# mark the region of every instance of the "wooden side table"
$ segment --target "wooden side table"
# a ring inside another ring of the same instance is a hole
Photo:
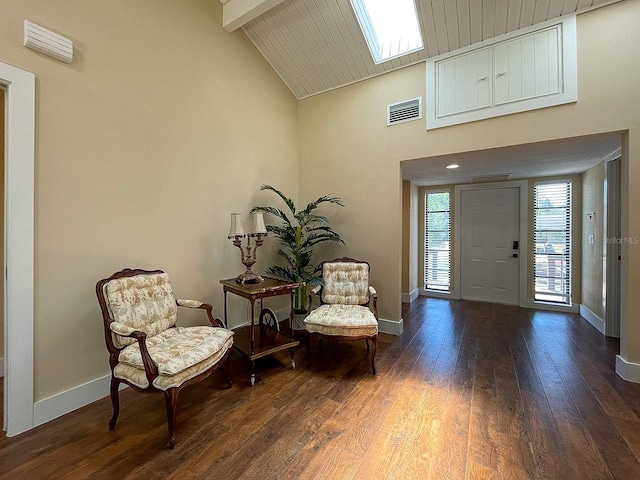
[[[251,307],[251,326],[241,327],[234,330],[234,346],[242,353],[248,356],[251,361],[251,372],[250,383],[253,387],[256,381],[255,368],[255,361],[260,358],[288,348],[291,352],[291,368],[295,369],[294,349],[300,342],[291,336],[279,331],[277,320],[271,310],[261,308],[260,321],[256,326],[255,317],[255,303],[259,298],[261,307],[264,298],[290,294],[291,305],[289,323],[289,330],[293,332],[292,328],[294,315],[294,293],[301,284],[288,282],[268,277],[264,277],[263,281],[259,283],[247,284],[238,283],[235,278],[219,281],[223,285],[224,295],[224,323],[228,328],[227,305],[227,292],[249,299]]]

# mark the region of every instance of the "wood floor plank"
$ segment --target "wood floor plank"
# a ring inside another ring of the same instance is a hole
[[[258,383],[253,387],[248,386],[249,361],[239,354],[233,359],[234,387],[226,389],[222,373],[183,390],[179,404],[176,448],[168,451],[166,416],[162,396],[143,396],[129,389],[121,392],[121,414],[114,432],[107,429],[112,406],[108,397],[16,437],[0,436],[0,477],[10,479],[114,479],[330,479],[436,479],[581,480],[594,478],[632,480],[640,479],[640,385],[626,382],[615,373],[615,359],[620,342],[606,338],[578,315],[464,301],[420,298],[402,307],[405,331],[400,337],[380,334],[376,361],[378,374],[371,375],[364,341],[347,344],[325,342],[322,349],[314,345],[311,367],[291,370],[288,351],[257,360]],[[304,366],[304,348],[295,351],[296,363]]]

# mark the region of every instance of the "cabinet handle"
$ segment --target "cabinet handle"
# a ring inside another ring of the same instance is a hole
[[[482,77],[478,80],[483,81],[487,80],[487,76],[484,76]]]
[[[495,76],[497,77],[501,77],[505,75],[505,72],[500,72]]]

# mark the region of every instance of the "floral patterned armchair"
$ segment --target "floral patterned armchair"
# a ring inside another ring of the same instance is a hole
[[[167,410],[169,438],[169,448],[174,449],[178,394],[184,386],[202,380],[223,366],[226,371],[227,385],[231,388],[230,367],[234,332],[226,329],[220,320],[213,317],[211,305],[191,300],[175,300],[168,275],[160,270],[153,271],[125,269],[97,282],[96,291],[103,317],[105,338],[112,372],[110,392],[113,408],[113,415],[109,423],[110,430],[114,430],[119,412],[119,384],[125,383],[138,392],[147,393],[161,392],[164,396]],[[204,310],[210,322],[209,326],[176,327],[177,306]]]
[[[376,373],[375,364],[375,358],[377,347],[378,324],[377,295],[376,291],[369,283],[370,268],[369,263],[345,257],[321,263],[323,284],[311,290],[308,303],[308,314],[304,321],[307,334],[307,366],[310,360],[310,339],[312,335],[316,335],[338,341],[350,341],[365,340],[368,352],[370,339],[373,343],[373,348],[371,352],[371,368],[374,375]],[[318,295],[320,299],[320,307],[311,310],[313,295]]]

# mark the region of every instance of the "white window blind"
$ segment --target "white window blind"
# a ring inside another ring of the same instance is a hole
[[[427,192],[425,196],[425,269],[424,273],[425,289],[439,291],[450,291],[451,283],[451,252],[450,243],[451,235],[450,212],[450,192]]]
[[[567,304],[571,304],[571,182],[542,183],[536,184],[534,188],[534,242],[535,246],[534,263],[534,282],[535,286],[534,299],[540,301]]]

